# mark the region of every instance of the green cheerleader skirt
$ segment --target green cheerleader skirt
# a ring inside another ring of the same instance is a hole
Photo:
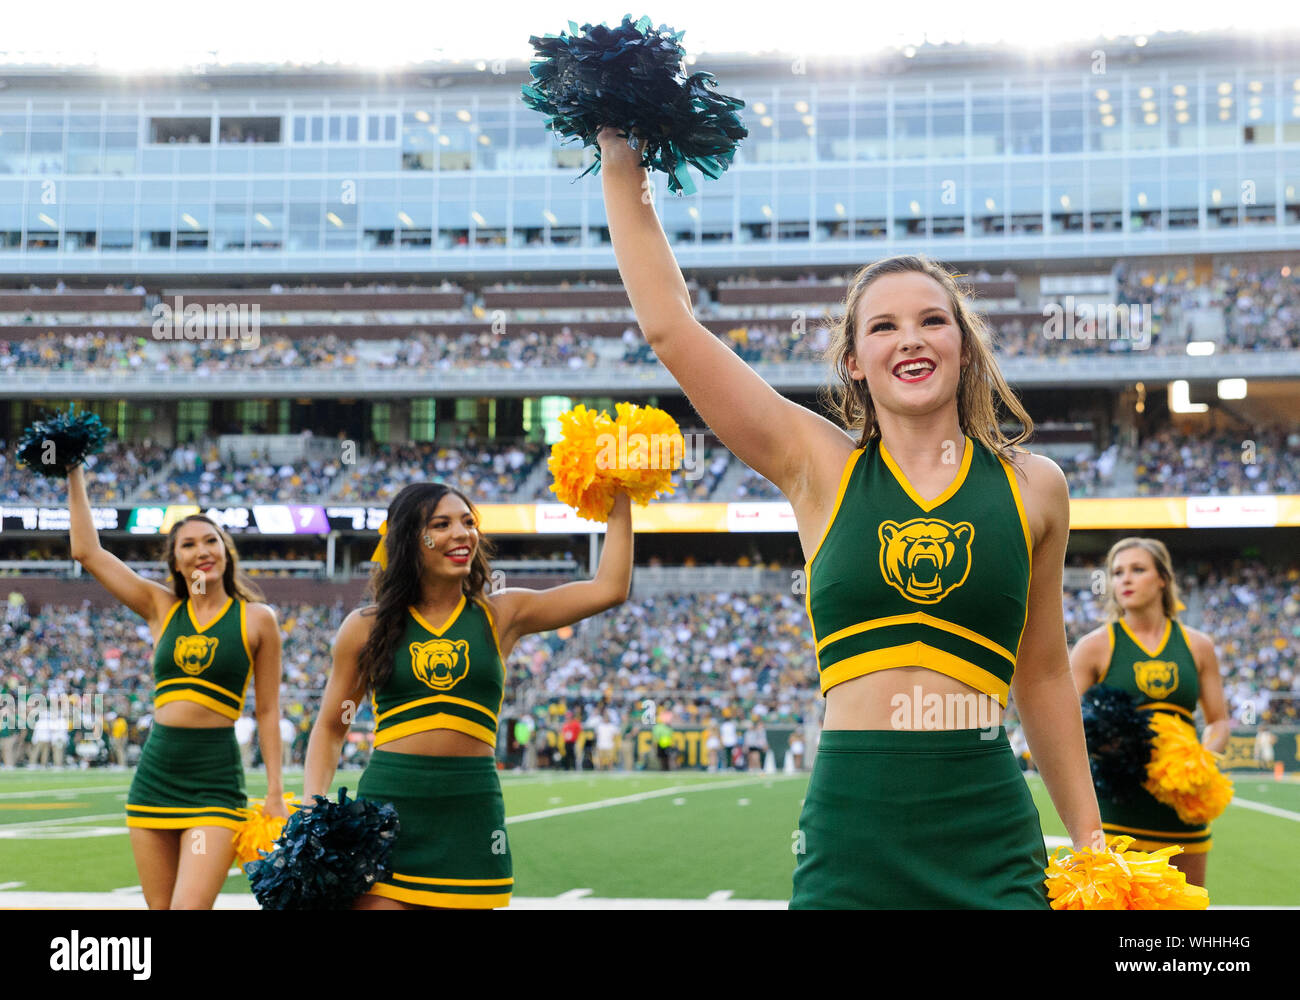
[[[394,805],[401,823],[390,860],[391,874],[371,888],[370,893],[420,906],[463,909],[485,909],[508,906],[513,888],[513,869],[506,832],[504,803],[494,757],[427,756],[378,750],[373,753],[357,787],[357,797]]]
[[[1045,886],[1046,851],[1036,808],[1002,727],[993,739],[980,739],[985,730],[913,731],[823,731],[799,823],[791,909],[1049,909]]]
[[[242,762],[233,726],[214,728],[185,728],[165,726],[155,722],[151,727],[127,796],[127,827],[169,829],[215,826],[238,829],[245,817],[241,813],[247,806]]]
[[[1122,835],[1134,838],[1129,850],[1154,851],[1170,845],[1181,846],[1186,854],[1207,853],[1212,845],[1210,827],[1206,824],[1194,826],[1183,823],[1173,808],[1158,801],[1145,789],[1138,787],[1122,804],[1106,798],[1098,797],[1103,829],[1107,837]]]

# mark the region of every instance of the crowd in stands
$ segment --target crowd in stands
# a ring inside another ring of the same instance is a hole
[[[1293,567],[1283,572],[1271,571],[1257,563],[1238,561],[1227,567],[1206,567],[1201,594],[1204,605],[1204,620],[1201,627],[1213,637],[1225,680],[1225,695],[1233,718],[1254,718],[1268,725],[1300,725],[1300,700],[1293,696],[1300,691],[1300,667],[1297,663],[1297,652],[1300,648],[1300,569]]]
[[[1156,314],[1176,312],[1184,316],[1196,309],[1222,311],[1224,323],[1224,340],[1218,349],[1237,351],[1294,350],[1300,347],[1300,277],[1287,268],[1219,264],[1205,281],[1198,281],[1185,267],[1166,270],[1133,269],[1121,264],[1117,269],[1119,297],[1122,301],[1151,303]]]
[[[651,704],[670,711],[678,726],[717,726],[729,718],[743,727],[774,725],[799,728],[820,718],[821,700],[804,601],[797,594],[700,592],[641,597],[571,627],[522,638],[507,663],[504,717],[531,716],[552,748],[565,719],[610,721],[627,731]],[[1179,567],[1185,596],[1196,608],[1188,620],[1214,637],[1230,712],[1236,724],[1300,725],[1300,568],[1236,562]],[[14,611],[0,628],[0,694],[39,691],[47,695],[102,695],[106,710],[129,718],[137,746],[145,734],[152,696],[151,637],[143,621],[125,608],[51,607]],[[284,714],[302,737],[291,750],[291,759],[299,764],[329,669],[331,640],[348,609],[340,601],[330,606],[299,605],[277,607],[283,635]],[[1068,589],[1063,603],[1069,645],[1105,621],[1103,596],[1090,588]],[[371,720],[367,706],[354,729],[366,731]],[[1014,702],[1007,721],[1015,723]]]
[[[513,502],[518,500],[517,491],[539,462],[549,455],[549,447],[534,441],[521,444],[498,445],[494,448],[469,446],[461,448],[425,444],[391,445],[380,446],[372,456],[345,468],[340,486],[332,498],[341,501],[386,504],[404,487],[414,482],[441,481],[459,489],[477,503]]]
[[[303,367],[377,369],[553,366],[583,368],[618,360],[623,364],[656,364],[656,359],[637,331],[629,309],[507,310],[504,334],[482,332],[487,310],[469,292],[463,318],[481,328],[452,336],[420,332],[385,343],[337,335],[295,338],[275,331],[276,327],[307,321],[338,325],[433,321],[433,314],[390,311],[312,313],[297,311],[280,315],[256,350],[242,350],[236,341],[185,342],[186,351],[144,335],[122,338],[105,334],[63,334],[51,331],[30,340],[0,341],[0,370],[31,367],[71,370],[104,369],[211,372],[228,370]],[[1300,282],[1276,268],[1222,266],[1201,283],[1187,269],[1158,272],[1119,264],[1115,270],[1118,303],[1152,306],[1151,341],[1141,349],[1153,353],[1185,353],[1190,312],[1201,308],[1219,311],[1224,329],[1219,351],[1296,349],[1300,343]],[[736,321],[721,337],[749,362],[818,361],[829,339],[825,328],[839,309],[811,306],[796,323],[779,309],[763,306],[720,306],[704,294],[696,311],[698,318]],[[1109,336],[1080,340],[1047,336],[1042,310],[1032,302],[990,324],[994,349],[1002,358],[1062,355],[1135,350],[1132,340]],[[626,321],[621,359],[581,329],[584,320]],[[528,326],[541,317],[574,324],[559,334],[542,333]],[[45,326],[58,325],[59,315],[24,316]],[[817,284],[848,279],[848,274],[814,283],[807,274],[796,283]],[[140,326],[150,326],[149,313],[142,313]],[[388,289],[375,283],[363,290]]]
[[[115,440],[88,461],[90,497],[95,504],[163,503],[236,504],[324,501],[386,503],[410,482],[437,480],[449,482],[480,503],[554,502],[549,473],[537,473],[549,455],[549,446],[536,442],[468,442],[458,447],[437,443],[374,446],[351,464],[317,458],[277,464],[258,457],[244,464],[222,459],[214,438],[169,449],[148,441],[130,445]],[[1166,427],[1148,434],[1135,451],[1114,446],[1099,453],[1086,446],[1074,454],[1055,452],[1054,459],[1063,470],[1073,497],[1300,494],[1300,426],[1274,426],[1239,432],[1209,431],[1194,436]],[[684,468],[674,474],[675,493],[660,497],[660,502],[782,501],[777,487],[749,468],[736,469],[738,460],[726,449],[715,445],[704,451],[697,478],[687,479]],[[0,442],[0,504],[66,503],[66,488],[60,480],[48,479],[15,465],[15,444]],[[1132,465],[1132,481],[1116,482],[1112,475],[1118,460]]]
[[[146,440],[130,444],[119,441],[110,441],[103,452],[87,459],[87,485],[93,504],[123,503],[144,481],[166,468],[169,451],[162,446]],[[67,503],[67,487],[63,479],[50,479],[16,463],[16,443],[0,441],[0,504],[21,504],[32,503],[62,505]]]
[[[1284,428],[1258,428],[1247,433],[1218,433],[1196,437],[1180,434],[1170,428],[1163,428],[1142,441],[1136,460],[1137,487],[1139,495],[1167,495],[1207,494],[1230,495],[1282,493],[1300,493],[1300,427]]]

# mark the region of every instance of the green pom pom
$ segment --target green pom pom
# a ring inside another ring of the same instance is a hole
[[[264,909],[311,911],[344,909],[390,873],[390,855],[400,828],[395,808],[390,803],[381,805],[364,799],[347,800],[347,788],[341,788],[337,804],[320,795],[314,796],[315,804],[310,810],[299,809],[290,817],[271,853],[244,866],[254,894]]]
[[[1132,696],[1127,691],[1096,684],[1083,695],[1081,707],[1084,732],[1095,789],[1098,796],[1120,803],[1129,800],[1146,779],[1146,767],[1151,755],[1149,724],[1150,712],[1139,711]]]
[[[77,413],[74,406],[65,412],[57,412],[53,417],[37,421],[25,430],[17,449],[17,460],[19,464],[50,478],[65,478],[72,469],[81,465],[88,456],[101,452],[110,437],[110,433],[97,414],[85,412]]]
[[[692,194],[696,189],[685,168],[691,164],[713,180],[729,167],[739,141],[749,135],[736,113],[745,102],[710,90],[717,85],[711,73],[699,72],[687,77],[682,70],[684,53],[679,41],[684,35],[662,25],[653,30],[648,16],[633,23],[627,14],[619,27],[569,24],[569,34],[529,38],[537,54],[530,67],[534,80],[521,88],[525,104],[547,115],[546,125],[564,140],[575,138],[596,149],[596,162],[582,174],[599,171],[600,153],[596,137],[602,126],[614,126],[623,133],[640,137],[629,144],[642,152],[641,166],[668,173],[670,192]]]

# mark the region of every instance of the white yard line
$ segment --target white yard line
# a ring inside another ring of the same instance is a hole
[[[44,796],[49,797],[81,794],[126,792],[129,788],[129,784],[121,786],[104,786],[69,788],[52,788],[0,793],[0,799],[27,798]]]
[[[575,813],[594,810],[656,798],[744,785],[752,785],[763,781],[788,780],[784,775],[762,775],[749,778],[692,785],[679,785],[612,798],[507,817],[507,825]]]
[[[91,824],[104,820],[119,819],[125,822],[126,815],[124,810],[116,813],[85,816],[62,817],[42,820],[32,820],[0,824],[0,831],[16,831],[26,828],[40,828],[50,826],[85,824]]]
[[[1266,804],[1242,799],[1234,796],[1230,804],[1295,821],[1300,822],[1300,813],[1286,810]]]

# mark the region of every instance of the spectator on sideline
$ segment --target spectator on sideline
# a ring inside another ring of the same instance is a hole
[[[732,769],[736,768],[735,753],[738,742],[738,727],[734,718],[727,716],[723,721],[720,728],[720,737],[723,750],[723,763],[724,769]]]
[[[575,770],[577,765],[576,758],[576,752],[577,742],[581,734],[582,727],[572,712],[566,712],[565,719],[561,732],[564,743],[563,760],[563,770]]]
[[[613,768],[615,761],[615,742],[618,732],[618,728],[612,720],[612,713],[608,711],[604,714],[599,716],[595,726],[596,738],[596,754],[595,767],[599,770],[609,770]]]

